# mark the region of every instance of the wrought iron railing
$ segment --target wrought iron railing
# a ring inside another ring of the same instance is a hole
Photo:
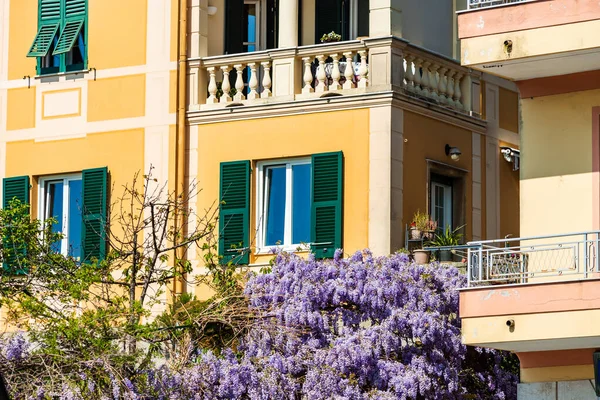
[[[528,1],[532,1],[530,0],[469,0],[469,4],[468,8],[471,9],[485,8],[488,7],[509,4],[523,2]]]
[[[554,281],[587,279],[591,276],[600,276],[600,267],[598,253],[600,238],[600,231],[590,231],[555,235],[491,240],[468,243],[467,269],[469,286],[482,286],[496,284],[518,284]]]

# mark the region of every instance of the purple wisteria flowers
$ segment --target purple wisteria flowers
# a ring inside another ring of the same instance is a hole
[[[435,263],[425,266],[412,263],[404,253],[375,258],[366,250],[343,259],[339,251],[333,260],[306,259],[285,253],[276,254],[271,273],[250,275],[245,290],[251,308],[257,317],[238,348],[225,350],[219,355],[198,348],[198,356],[188,365],[176,370],[165,364],[159,367],[148,367],[127,378],[119,378],[106,371],[107,380],[81,370],[61,391],[63,398],[84,399],[245,399],[424,399],[516,399],[517,376],[507,367],[507,358],[515,356],[491,350],[468,348],[461,343],[457,288],[465,285],[465,278],[456,268]],[[20,335],[2,345],[0,352],[8,362],[18,363],[28,356],[26,341]],[[44,399],[45,392],[37,392],[29,397]],[[93,367],[96,375],[101,368]]]

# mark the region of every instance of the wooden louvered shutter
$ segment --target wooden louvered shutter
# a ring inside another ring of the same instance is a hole
[[[103,260],[106,254],[107,205],[107,200],[108,172],[106,167],[102,168],[90,169],[82,171],[82,195],[83,199],[82,216],[82,261],[86,262],[90,262],[94,259]]]
[[[312,154],[311,201],[311,249],[317,258],[332,258],[336,249],[342,248],[343,188],[343,155],[341,151],[332,153]]]
[[[73,47],[77,39],[77,37],[84,25],[87,14],[87,0],[66,0],[65,4],[64,21],[61,33],[56,46],[53,52],[53,55],[63,54],[69,52]]]
[[[244,44],[243,46],[244,38],[244,29],[247,29],[247,26],[243,26],[244,2],[244,0],[226,0],[225,9],[225,54],[232,54],[244,52]]]
[[[60,26],[62,15],[61,4],[61,0],[39,0],[38,31],[31,47],[26,57],[43,57],[47,55],[52,43],[56,36]]]
[[[29,176],[21,176],[3,179],[3,202],[2,206],[6,209],[10,207],[10,202],[14,200],[18,200],[23,204],[29,204],[30,200],[29,196],[30,190],[30,183]],[[18,265],[15,265],[18,254],[24,255],[27,249],[24,242],[16,243],[12,241],[9,233],[8,237],[3,238],[3,245],[7,258],[3,264],[3,268],[6,270],[11,270],[15,275],[23,274],[27,271],[20,269]]]
[[[231,262],[237,265],[245,265],[249,263],[249,222],[250,161],[245,161],[220,163],[220,204],[219,227],[219,253],[223,264]]]

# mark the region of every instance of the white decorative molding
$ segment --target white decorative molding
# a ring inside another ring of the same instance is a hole
[[[41,93],[42,103],[42,111],[41,120],[64,117],[76,117],[81,116],[82,88],[73,88],[73,89],[53,91],[46,91]]]

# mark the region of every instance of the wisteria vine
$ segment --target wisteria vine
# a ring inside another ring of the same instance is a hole
[[[256,320],[237,348],[226,350],[218,356],[202,349],[195,349],[196,356],[185,366],[177,368],[158,362],[145,366],[127,377],[112,370],[107,359],[87,360],[63,379],[39,375],[35,392],[18,394],[26,398],[42,400],[57,397],[68,399],[153,399],[175,400],[192,399],[432,399],[516,399],[516,375],[508,359],[515,356],[491,350],[469,348],[461,343],[457,289],[465,285],[465,277],[454,267],[439,264],[417,265],[400,253],[385,257],[373,257],[368,251],[358,252],[346,259],[339,250],[333,260],[306,259],[286,253],[277,253],[270,273],[250,275],[245,290],[250,308],[255,311]],[[10,387],[10,377],[34,361],[39,351],[21,335],[14,335],[0,343],[0,369],[6,376]]]

